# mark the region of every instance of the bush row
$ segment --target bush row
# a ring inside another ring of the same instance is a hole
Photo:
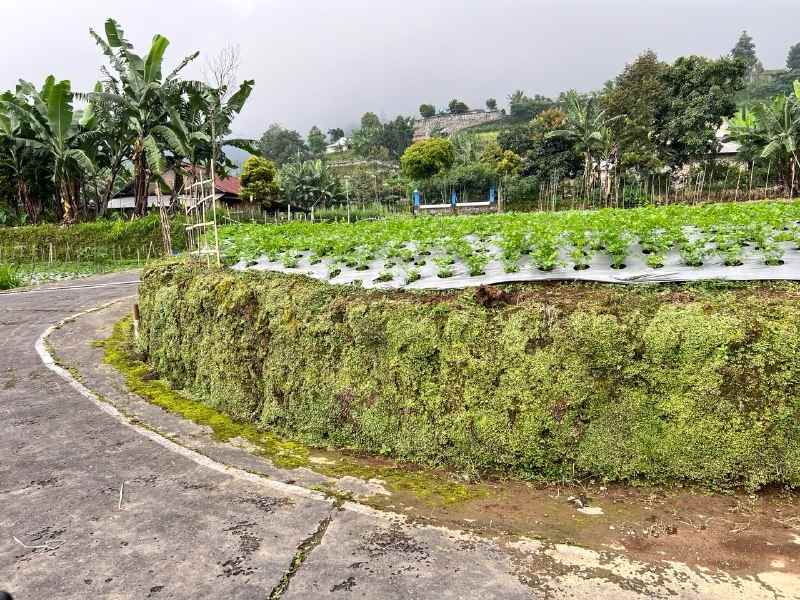
[[[800,485],[800,287],[795,284],[612,287],[592,284],[542,284],[457,292],[387,293],[327,284],[299,276],[263,273],[236,273],[169,262],[146,270],[140,292],[142,323],[140,349],[157,372],[202,402],[237,418],[313,445],[351,448],[427,464],[448,465],[469,471],[497,471],[525,478],[550,480],[591,476],[613,481],[688,482],[714,486]]]
[[[49,258],[52,246],[53,260],[129,259],[144,258],[147,254],[158,255],[163,249],[161,227],[158,215],[150,215],[144,218],[131,221],[115,220],[103,220],[78,224],[65,227],[53,224],[46,224],[17,227],[0,227],[0,251],[2,260],[21,262]],[[173,219],[171,230],[174,251],[185,249],[185,235],[183,219]]]

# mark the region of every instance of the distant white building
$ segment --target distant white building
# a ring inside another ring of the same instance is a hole
[[[350,141],[348,137],[343,137],[333,143],[326,146],[326,154],[332,154],[346,151],[350,149]]]
[[[724,120],[722,124],[716,133],[716,137],[720,144],[720,148],[717,155],[721,158],[737,159],[740,148],[740,144],[730,138],[730,125],[728,120]]]

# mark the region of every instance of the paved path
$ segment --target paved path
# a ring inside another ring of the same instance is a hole
[[[123,417],[105,411],[44,365],[33,346],[44,330],[65,317],[135,292],[135,285],[117,285],[136,276],[121,274],[80,282],[76,288],[0,295],[0,588],[13,592],[16,600],[84,598],[369,598],[483,598],[800,598],[797,581],[773,573],[739,580],[718,574],[698,573],[680,565],[655,567],[567,546],[553,546],[526,540],[508,543],[435,527],[409,524],[398,517],[348,503],[340,507],[321,495],[215,464],[171,447],[154,434],[132,428]]]

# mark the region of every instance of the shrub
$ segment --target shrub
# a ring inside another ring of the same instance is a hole
[[[0,253],[5,260],[19,262],[38,261],[49,258],[51,244],[55,261],[67,261],[111,258],[136,260],[138,252],[143,259],[152,248],[151,256],[160,255],[163,248],[161,227],[158,215],[154,214],[134,221],[114,220],[101,220],[64,227],[53,224],[47,224],[0,228]],[[174,250],[179,251],[185,249],[185,235],[183,218],[173,220],[171,231]]]
[[[440,138],[433,138],[414,143],[405,151],[401,158],[401,167],[404,174],[414,180],[424,180],[450,168],[455,160],[455,153],[453,145],[449,140]]]
[[[8,290],[17,287],[21,284],[21,280],[15,268],[11,265],[0,263],[0,290]]]

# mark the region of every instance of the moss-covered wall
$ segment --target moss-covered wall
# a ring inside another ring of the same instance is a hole
[[[523,477],[553,479],[590,475],[616,480],[697,482],[714,486],[800,483],[800,285],[615,287],[589,284],[554,284],[507,287],[507,297],[485,301],[474,290],[455,293],[385,293],[331,285],[301,277],[261,273],[242,274],[171,263],[146,270],[141,288],[142,348],[156,371],[216,409],[310,444],[354,448],[424,463],[447,464],[470,470],[496,470]]]

